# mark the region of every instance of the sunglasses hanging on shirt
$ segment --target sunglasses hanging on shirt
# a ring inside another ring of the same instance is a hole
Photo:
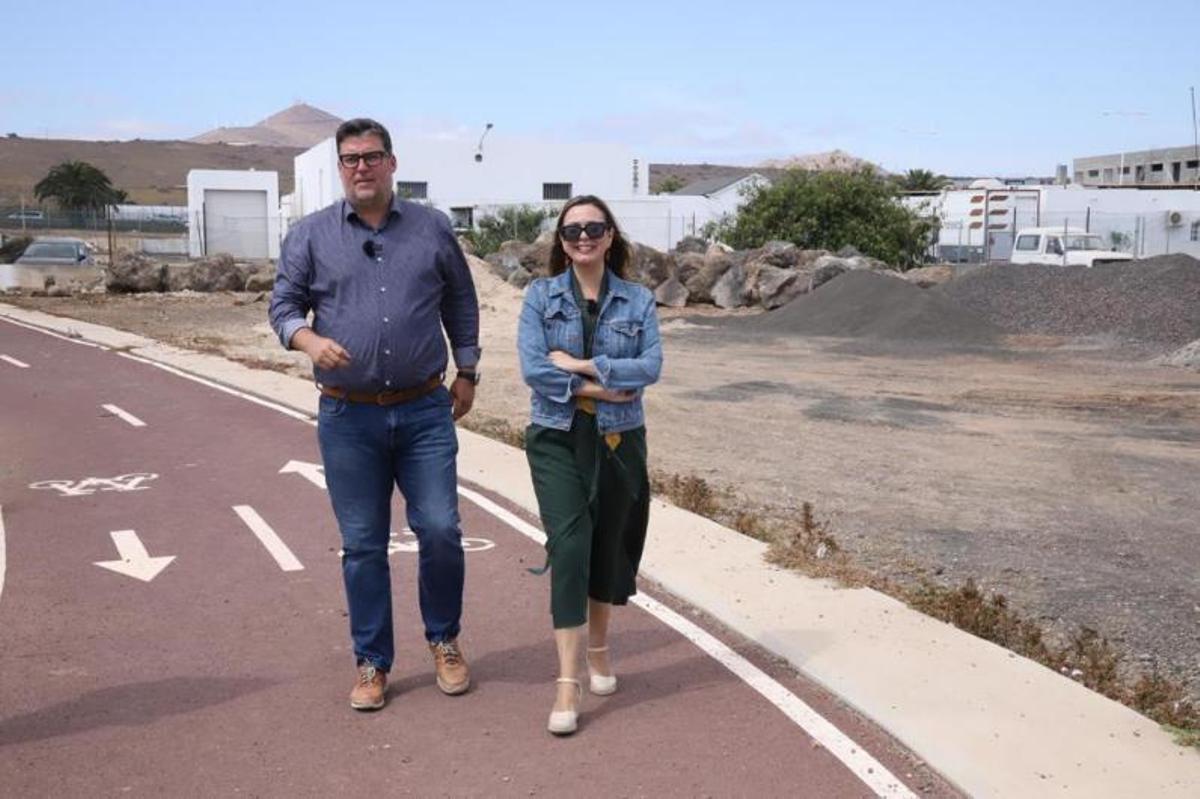
[[[601,237],[610,229],[611,225],[606,222],[589,222],[584,224],[579,224],[575,223],[562,226],[558,231],[563,240],[573,242],[579,240],[585,232],[589,239],[597,239]]]

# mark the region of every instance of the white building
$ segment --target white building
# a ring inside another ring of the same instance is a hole
[[[1008,259],[1017,229],[1038,226],[1071,226],[1101,235],[1110,246],[1140,258],[1181,252],[1200,258],[1200,192],[1186,189],[1144,190],[1133,188],[1102,188],[1067,186],[1010,187],[982,179],[967,189],[949,189],[935,195],[905,197],[905,204],[921,212],[936,216],[941,224],[934,257],[953,262]]]
[[[194,258],[224,252],[239,258],[278,258],[282,232],[277,173],[273,171],[202,170],[194,169],[189,171],[187,178],[189,240],[187,253]]]
[[[770,185],[770,180],[757,173],[752,173],[739,177],[716,178],[692,182],[669,195],[672,217],[672,232],[676,234],[674,242],[684,235],[701,236],[707,223],[718,221],[727,216],[735,216],[742,204],[746,202],[748,193],[756,189]]]
[[[714,188],[708,195],[648,195],[649,165],[625,146],[608,143],[564,143],[507,137],[489,131],[481,142],[409,136],[393,137],[393,148],[397,161],[395,189],[398,195],[430,204],[448,215],[457,229],[468,229],[505,206],[521,205],[543,207],[557,214],[563,201],[578,194],[593,194],[607,201],[629,239],[666,251],[684,236],[699,234],[706,223],[737,209],[740,187],[755,175]],[[295,192],[284,199],[283,215],[291,222],[341,199],[344,194],[337,168],[335,139],[329,138],[295,158]]]

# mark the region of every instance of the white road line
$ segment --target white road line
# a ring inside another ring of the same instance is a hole
[[[109,404],[104,404],[101,407],[134,427],[145,427],[146,423],[115,405]]]
[[[106,346],[81,339],[78,335],[74,336],[66,335],[35,325],[19,321],[8,316],[0,314],[0,321],[2,321],[59,339],[84,346],[107,350]]]
[[[232,507],[237,514],[256,536],[276,561],[283,571],[302,571],[304,567],[283,541],[252,507],[241,505]]]
[[[0,355],[0,359],[10,364],[19,368],[30,368],[29,365],[10,356],[4,355]]]
[[[632,602],[678,632],[733,673],[774,705],[840,761],[878,796],[916,799],[916,795],[860,746],[788,689],[697,625],[659,602],[642,593],[631,598]],[[475,491],[459,487],[458,492],[486,511],[540,544],[546,541],[542,531]]]
[[[120,356],[134,361],[152,366],[173,374],[276,411],[293,418],[315,426],[316,422],[311,416],[282,405],[198,376],[177,368],[142,357],[123,352],[117,352]]]
[[[2,595],[4,586],[6,567],[6,552],[5,531],[3,519],[3,506],[0,504],[0,595]]]

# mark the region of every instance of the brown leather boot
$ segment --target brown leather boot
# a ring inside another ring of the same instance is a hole
[[[469,689],[470,685],[469,669],[461,649],[455,639],[429,644],[435,663],[437,685],[442,692],[449,695],[456,695],[464,693]]]
[[[361,711],[371,711],[383,708],[386,702],[387,676],[385,672],[368,663],[363,663],[358,666],[358,678],[350,694],[350,704],[353,709]]]

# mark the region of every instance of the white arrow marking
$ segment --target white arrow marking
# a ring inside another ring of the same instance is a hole
[[[144,422],[136,417],[115,405],[109,404],[100,406],[105,410],[120,418],[129,424],[134,427],[143,427],[147,425]]]
[[[135,531],[131,530],[123,530],[110,532],[121,560],[95,562],[96,565],[124,575],[148,582],[152,580],[175,559],[175,556],[150,557]]]
[[[303,571],[304,567],[283,541],[252,507],[241,505],[232,507],[235,512],[256,536],[284,571]]]
[[[322,466],[318,464],[294,460],[290,460],[285,466],[280,469],[279,473],[283,474],[290,473],[295,473],[299,474],[321,489],[327,489],[327,485]]]
[[[0,360],[7,362],[12,365],[21,368],[30,368],[28,364],[6,355],[0,355]]]

